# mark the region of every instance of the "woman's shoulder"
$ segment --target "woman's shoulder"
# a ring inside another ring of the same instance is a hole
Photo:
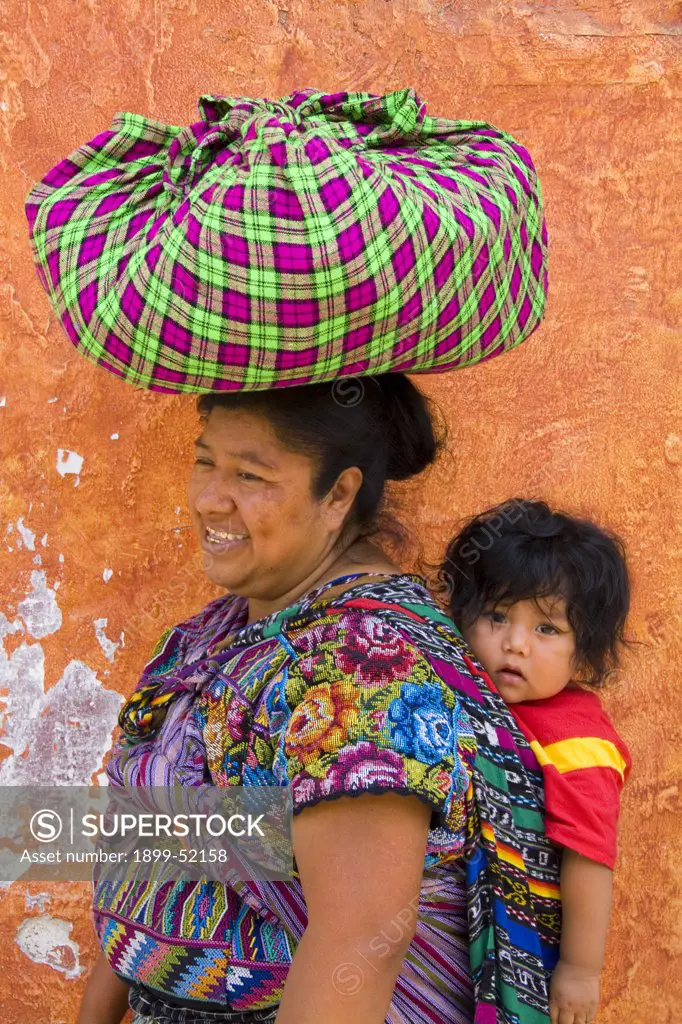
[[[393,791],[420,797],[441,812],[439,842],[426,852],[434,861],[459,855],[463,840],[463,800],[469,784],[469,765],[475,755],[476,741],[465,711],[458,701],[457,689],[439,676],[421,639],[411,635],[406,624],[428,619],[413,609],[431,602],[421,580],[409,576],[360,585],[302,622],[289,622],[285,640],[294,653],[279,682],[270,711],[271,734],[276,750],[275,771],[291,782],[295,813],[320,801],[344,796]]]
[[[440,609],[422,577],[410,572],[372,579],[365,577],[330,600],[318,600],[287,620],[283,632],[294,659],[309,669],[311,663],[329,662],[332,655],[335,668],[343,667],[347,673],[353,668],[362,677],[372,674],[387,682],[392,678],[433,677],[433,681],[448,685],[439,677],[445,666],[452,672],[472,676],[465,659],[466,647],[449,617]]]
[[[229,593],[212,600],[199,610],[177,623],[166,626],[156,640],[152,653],[152,658],[156,658],[167,645],[170,639],[175,643],[180,643],[188,650],[199,644],[205,646],[215,637],[225,632],[238,618],[244,607],[244,599]]]
[[[181,624],[186,630],[196,632],[209,625],[233,615],[235,610],[243,608],[245,603],[245,599],[236,595],[226,592],[208,603]]]
[[[388,627],[391,613],[393,613],[393,625],[397,626],[397,613],[405,610],[410,599],[427,597],[428,591],[421,585],[421,578],[409,574],[393,573],[362,573],[353,579],[354,575],[330,581],[311,593],[285,616],[281,623],[281,629],[294,648],[307,637],[324,634],[325,639],[340,638],[354,632],[364,633],[370,624],[383,622]]]

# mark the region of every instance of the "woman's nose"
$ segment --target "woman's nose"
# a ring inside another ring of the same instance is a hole
[[[202,515],[210,513],[230,513],[235,511],[236,503],[229,490],[215,481],[207,482],[202,489],[195,493],[194,502],[197,512]]]

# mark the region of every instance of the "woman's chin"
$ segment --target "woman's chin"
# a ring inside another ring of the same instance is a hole
[[[222,565],[214,558],[210,556],[205,557],[203,568],[204,575],[213,583],[235,592],[239,589],[240,583],[244,582],[245,574],[243,571],[238,571],[236,567],[232,567],[228,565]]]

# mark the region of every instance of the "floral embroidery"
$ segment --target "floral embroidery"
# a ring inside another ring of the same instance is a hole
[[[317,758],[321,753],[337,750],[347,739],[350,728],[358,717],[357,696],[344,682],[336,682],[329,685],[317,685],[309,688],[302,703],[298,705],[291,717],[288,728],[285,748],[288,754],[297,756],[304,764]]]
[[[391,735],[396,747],[405,754],[428,764],[434,764],[440,761],[451,752],[453,736],[452,713],[442,704],[442,690],[433,686],[419,686],[409,683],[402,686],[400,698],[391,702],[388,711],[388,717],[391,724]]]
[[[387,709],[383,708],[378,709],[370,712],[368,717],[373,727],[377,732],[381,732],[385,728],[388,714]]]
[[[301,772],[294,777],[291,788],[292,798],[295,804],[304,804],[313,803],[320,798],[321,794],[320,785],[320,780],[313,777],[305,772]]]
[[[236,695],[233,695],[233,699],[228,704],[224,721],[225,727],[230,737],[236,741],[242,738],[247,728],[245,720],[249,709],[247,706],[238,702]]]
[[[407,678],[417,659],[416,654],[394,629],[370,615],[344,615],[339,626],[346,632],[344,643],[337,648],[335,655],[336,664],[342,672],[355,676],[360,685],[381,687],[394,680]]]
[[[338,620],[332,621],[324,620],[320,623],[312,626],[296,635],[296,645],[299,652],[298,668],[300,672],[306,679],[310,680],[314,678],[316,664],[325,657],[325,651],[333,651],[337,643],[338,627]]]
[[[327,774],[320,786],[321,793],[325,795],[341,792],[351,792],[355,790],[365,790],[369,787],[378,786],[389,788],[403,788],[406,784],[407,779],[402,757],[390,750],[377,748],[373,743],[364,741],[355,746],[342,749],[338,754],[337,760],[330,766]]]

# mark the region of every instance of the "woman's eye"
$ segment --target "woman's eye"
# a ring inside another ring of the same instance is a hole
[[[252,481],[257,481],[261,480],[261,478],[253,474],[246,472],[242,472],[237,475],[245,480]],[[211,466],[214,464],[209,461],[204,459],[196,459],[194,463],[197,466]]]
[[[491,611],[485,612],[484,616],[494,623],[499,623],[503,622],[505,617],[503,612],[492,610]]]

